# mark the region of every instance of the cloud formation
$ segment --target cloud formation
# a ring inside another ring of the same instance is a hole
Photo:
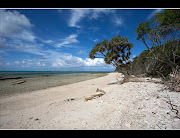
[[[30,22],[28,18],[24,15],[19,13],[20,12],[14,11],[0,10],[1,23],[0,28],[0,36],[9,37],[17,38],[18,39],[22,39],[24,40],[33,42],[34,41],[36,37],[34,35],[30,30],[33,25]]]
[[[70,27],[75,27],[80,28],[80,26],[76,24],[84,17],[85,17],[85,15],[89,13],[89,10],[79,9],[72,9],[71,12],[71,16],[69,21],[68,24]]]
[[[72,27],[80,28],[80,25],[77,24],[84,18],[87,17],[90,19],[97,19],[99,18],[101,14],[103,14],[107,15],[111,13],[114,13],[114,10],[106,9],[72,9],[71,12],[71,16],[68,22],[68,24],[71,28]]]
[[[51,70],[55,69],[60,70],[63,68],[64,70],[74,68],[87,70],[90,68],[95,70],[98,68],[103,70],[103,68],[108,70],[114,68],[110,65],[105,64],[104,59],[94,59],[86,58],[88,54],[86,50],[83,50],[81,46],[78,47],[77,44],[81,45],[80,42],[80,31],[72,31],[65,33],[61,36],[60,35],[51,37],[47,37],[48,39],[44,38],[37,33],[33,32],[34,25],[29,20],[27,16],[15,10],[0,10],[0,54],[1,52],[0,61],[0,66],[1,70],[6,69],[25,70],[23,69],[38,70]],[[80,9],[71,9],[71,17],[68,23],[68,26],[73,27],[80,28],[80,23],[82,19],[87,18],[90,20],[96,20],[100,18],[102,14],[107,15],[113,12],[112,10],[102,9],[90,9],[86,10]],[[73,48],[77,46],[76,51],[69,53],[73,50],[72,47],[73,45]],[[63,49],[72,50],[70,51],[63,51],[61,47],[67,47]],[[91,30],[97,30],[100,29],[96,27],[92,28],[91,26]],[[98,41],[97,37],[94,41],[94,43]],[[10,55],[11,52],[15,55]],[[8,56],[11,58],[6,58]]]
[[[120,17],[114,16],[114,17],[113,21],[116,26],[122,26],[124,21],[122,17]]]
[[[65,56],[57,59],[52,63],[52,67],[109,67],[112,65],[108,65],[103,61],[105,60],[101,58],[97,58],[93,60],[89,58],[87,58],[83,60],[82,58],[70,55],[69,56]]]
[[[70,35],[63,40],[63,42],[62,42],[58,44],[59,43],[55,44],[57,48],[58,47],[66,46],[66,47],[70,45],[70,44],[79,43],[79,42],[76,38],[79,36],[76,34],[72,34]]]
[[[148,15],[147,20],[151,19],[155,14],[160,12],[164,9],[158,9],[154,10],[153,12],[150,12],[152,13]]]
[[[17,50],[18,51],[25,52],[38,55],[43,55],[41,52],[41,50],[42,44],[37,44],[35,41],[36,37],[31,30],[31,29],[34,25],[30,23],[29,19],[24,15],[14,10],[13,11],[5,10],[0,10],[1,23],[0,26],[0,48],[4,50],[13,51]]]
[[[105,64],[104,59],[101,58],[92,60],[92,59],[89,58],[83,59],[82,58],[70,55],[67,55],[55,57],[51,57],[52,55],[45,59],[38,59],[36,58],[32,59],[28,59],[16,60],[12,62],[8,62],[2,63],[3,65],[3,67],[7,67],[11,65],[13,65],[13,68],[18,68],[23,70],[26,69],[30,68],[36,70],[44,69],[59,70],[73,70],[73,68],[75,68],[79,70],[89,70],[87,69],[94,70],[112,70],[115,68],[111,65],[109,65]]]
[[[34,25],[30,23],[30,20],[24,15],[20,13],[15,10],[9,11],[11,10],[0,10],[0,33],[0,47],[4,52],[7,51],[17,51],[29,53],[36,55],[40,55],[42,56],[46,55],[43,51],[42,49],[43,45],[42,43],[38,43],[34,40],[37,39],[38,39],[31,30]],[[51,41],[46,41],[49,42]]]

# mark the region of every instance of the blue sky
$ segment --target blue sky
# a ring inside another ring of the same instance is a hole
[[[96,42],[101,42],[105,39],[109,40],[114,36],[120,35],[123,37],[128,37],[129,41],[135,45],[132,51],[131,59],[134,57],[139,55],[146,48],[141,42],[137,41],[135,31],[139,23],[151,20],[154,14],[163,10],[161,9],[13,9],[0,9],[0,70],[7,71],[11,70],[16,71],[114,71],[115,67],[105,64],[103,59],[98,58],[93,60],[89,59],[89,54]]]

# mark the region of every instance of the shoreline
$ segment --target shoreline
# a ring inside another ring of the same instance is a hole
[[[0,83],[0,97],[3,96],[12,96],[18,94],[32,92],[34,91],[46,89],[70,84],[83,81],[100,77],[105,76],[109,73],[84,73],[84,74],[72,76],[55,76],[45,75],[33,77],[19,77],[1,78]]]
[[[180,129],[180,118],[175,117],[176,113],[171,108],[168,102],[168,96],[171,100],[171,104],[177,109],[180,109],[180,93],[174,92],[164,88],[166,87],[161,84],[150,82],[128,82],[121,85],[114,83],[117,82],[116,77],[122,77],[122,74],[116,73],[110,73],[106,76],[102,77],[66,85],[35,91],[32,93],[26,93],[4,98],[0,97],[0,121],[1,119],[0,129]],[[94,98],[91,100],[85,101],[86,98],[96,93],[97,88],[106,91],[103,96]],[[148,78],[142,78],[147,80]]]

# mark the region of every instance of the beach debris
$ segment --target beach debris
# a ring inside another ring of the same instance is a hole
[[[97,88],[96,92],[101,92],[105,94],[106,92],[103,90]]]
[[[25,80],[17,80],[19,81],[12,82],[12,85],[20,84],[26,82]]]
[[[35,118],[37,119],[33,119],[36,121],[41,120],[39,118]]]
[[[71,99],[67,99],[64,101],[72,101],[76,99],[74,98],[69,98]]]
[[[92,95],[89,97],[85,98],[85,102],[86,101],[90,100],[96,97],[99,97],[107,93],[103,90],[97,88],[96,92],[99,92],[96,94]]]
[[[152,112],[153,115],[157,113],[153,112]]]

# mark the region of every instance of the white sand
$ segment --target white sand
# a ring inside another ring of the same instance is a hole
[[[167,90],[161,90],[165,87],[161,84],[157,84],[149,82],[130,82],[120,85],[117,84],[107,85],[117,81],[115,76],[119,76],[122,74],[114,73],[110,73],[109,75],[99,78],[62,86],[47,89],[8,97],[0,97],[0,128],[3,129],[180,129],[180,119],[174,116],[177,116],[175,110],[171,110],[171,106],[167,103],[169,100],[168,95],[174,105],[173,108],[180,110],[180,93],[174,92],[170,92]],[[86,102],[84,101],[84,97],[88,97],[96,93],[97,88],[107,91],[106,94],[98,98],[93,99]]]

